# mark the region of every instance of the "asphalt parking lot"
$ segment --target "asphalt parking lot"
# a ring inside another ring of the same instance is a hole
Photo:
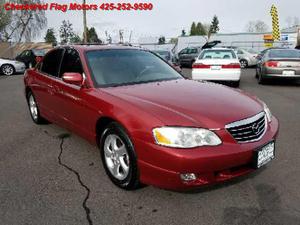
[[[248,69],[243,71],[240,89],[256,95],[267,103],[275,116],[280,120],[280,133],[276,146],[276,159],[267,166],[248,176],[215,186],[182,193],[169,191],[149,186],[130,192],[122,190],[114,186],[105,174],[97,148],[91,145],[81,138],[53,124],[49,125],[37,126],[32,122],[28,111],[23,93],[23,84],[22,75],[8,77],[0,76],[0,219],[0,224],[6,225],[47,224],[52,225],[113,224],[198,224],[226,224],[230,225],[239,224],[300,224],[300,147],[300,82],[273,82],[266,86],[259,86],[254,77],[254,69]],[[185,69],[183,73],[189,76],[191,70]]]

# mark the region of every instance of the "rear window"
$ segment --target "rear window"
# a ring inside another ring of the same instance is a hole
[[[35,56],[44,56],[46,53],[47,52],[43,49],[32,49],[33,52]]]
[[[233,50],[205,50],[200,54],[199,59],[236,59],[236,55]]]
[[[300,58],[300,52],[297,50],[271,50],[269,53],[269,57],[272,58]]]

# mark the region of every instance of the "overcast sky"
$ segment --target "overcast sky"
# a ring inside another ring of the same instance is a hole
[[[273,2],[278,8],[281,28],[287,26],[287,17],[292,17],[299,16],[300,0],[278,0],[274,1],[268,0],[186,0],[183,1],[175,0],[109,0],[98,1],[94,0],[86,0],[90,4],[98,4],[104,2],[112,2],[116,3],[121,2],[151,2],[154,6],[152,11],[95,11],[91,11],[87,13],[88,26],[94,26],[101,37],[105,37],[105,31],[107,31],[116,37],[119,29],[124,29],[125,33],[125,39],[128,37],[131,30],[133,33],[133,39],[136,40],[140,37],[146,37],[150,36],[155,37],[162,35],[169,37],[175,37],[180,35],[182,28],[188,32],[193,21],[200,22],[209,23],[214,15],[218,16],[220,23],[220,32],[224,33],[237,32],[243,32],[248,21],[253,20],[262,20],[271,27],[271,22],[270,9]],[[82,33],[82,11],[70,11],[63,13],[56,11],[47,11],[48,23],[48,27],[54,27],[57,31],[63,19],[68,20],[74,25],[74,29],[78,34]],[[55,1],[59,3],[82,2],[81,0],[64,0],[62,1]],[[45,0],[48,2],[54,2],[50,0]]]

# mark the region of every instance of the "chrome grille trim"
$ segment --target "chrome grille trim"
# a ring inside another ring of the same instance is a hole
[[[267,129],[267,119],[265,113],[266,112],[261,112],[256,115],[252,117],[248,118],[228,124],[225,127],[235,140],[239,143],[243,143],[254,142],[260,140],[265,133]],[[255,128],[252,127],[255,126]]]

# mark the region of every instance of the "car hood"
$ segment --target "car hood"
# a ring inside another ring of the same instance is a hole
[[[222,85],[208,82],[201,82],[183,79],[167,81],[124,86],[105,88],[101,90],[124,100],[160,119],[164,125],[175,126],[194,126],[214,129],[215,128],[224,128],[226,124],[253,116],[262,111],[263,107],[260,101],[256,98],[245,93],[240,90],[236,90]]]
[[[16,60],[6,59],[1,58],[0,61],[1,64],[6,63],[10,63],[13,64],[18,62]]]

